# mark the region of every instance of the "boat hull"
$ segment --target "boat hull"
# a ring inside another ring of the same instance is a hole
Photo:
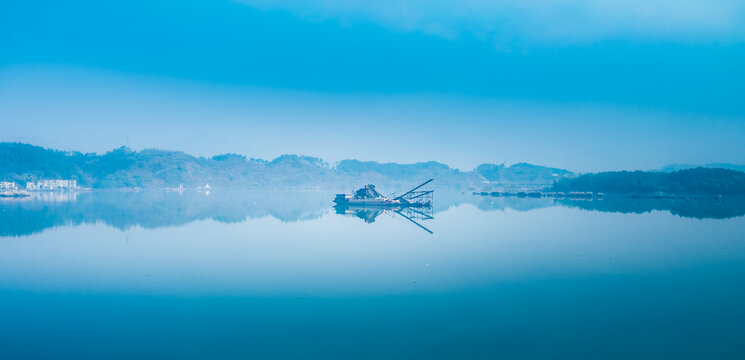
[[[338,198],[333,201],[339,205],[359,207],[423,207],[430,206],[430,203],[420,202],[407,202],[398,200],[378,199],[358,199]]]

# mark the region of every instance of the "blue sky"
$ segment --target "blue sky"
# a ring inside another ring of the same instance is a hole
[[[0,139],[60,148],[99,152],[123,145],[176,149],[200,155],[234,152],[268,159],[283,153],[302,153],[335,161],[347,158],[405,162],[438,160],[466,170],[482,162],[535,162],[583,171],[626,168],[654,168],[668,163],[745,162],[745,5],[740,1],[539,0],[469,1],[298,1],[294,0],[185,1],[135,1],[2,2],[0,13]]]

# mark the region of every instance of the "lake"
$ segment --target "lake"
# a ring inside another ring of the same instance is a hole
[[[325,191],[102,191],[71,193],[39,193],[28,199],[0,200],[0,359],[158,358],[313,359],[467,358],[744,359],[745,351],[745,201],[738,199],[645,199],[609,198],[597,201],[482,197],[458,192],[437,192],[432,212],[368,212],[332,208],[333,193]]]

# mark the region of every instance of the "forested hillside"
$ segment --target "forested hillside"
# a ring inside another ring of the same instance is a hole
[[[43,179],[76,179],[80,186],[95,188],[113,188],[130,187],[149,188],[185,186],[196,187],[208,184],[213,187],[252,188],[305,187],[343,188],[371,183],[389,188],[393,191],[412,186],[430,178],[437,178],[432,186],[461,189],[478,188],[486,182],[510,184],[514,183],[551,184],[555,179],[574,175],[569,171],[527,164],[517,164],[510,167],[502,165],[483,164],[473,171],[462,171],[434,161],[410,164],[382,163],[370,161],[344,160],[336,164],[330,164],[319,158],[295,155],[284,155],[270,161],[251,158],[236,154],[223,154],[209,158],[192,156],[183,152],[147,149],[138,152],[124,147],[100,155],[88,153],[58,151],[21,143],[0,143],[0,180],[21,183]]]

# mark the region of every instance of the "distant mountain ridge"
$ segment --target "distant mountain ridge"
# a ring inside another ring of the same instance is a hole
[[[23,185],[28,181],[36,181],[40,179],[75,179],[82,187],[99,188],[116,188],[135,187],[139,188],[188,187],[198,187],[208,184],[213,187],[250,188],[277,188],[286,187],[345,188],[371,183],[395,190],[401,190],[429,178],[437,178],[433,186],[460,189],[477,188],[486,183],[550,185],[558,178],[573,177],[573,173],[567,170],[522,163],[509,166],[489,164],[482,164],[472,171],[462,171],[435,161],[410,164],[382,163],[372,161],[344,160],[332,165],[319,158],[299,155],[283,155],[270,161],[252,158],[237,154],[221,154],[209,158],[193,156],[180,151],[172,151],[148,149],[136,151],[123,147],[101,154],[58,151],[28,144],[0,142],[0,181],[13,181]]]

